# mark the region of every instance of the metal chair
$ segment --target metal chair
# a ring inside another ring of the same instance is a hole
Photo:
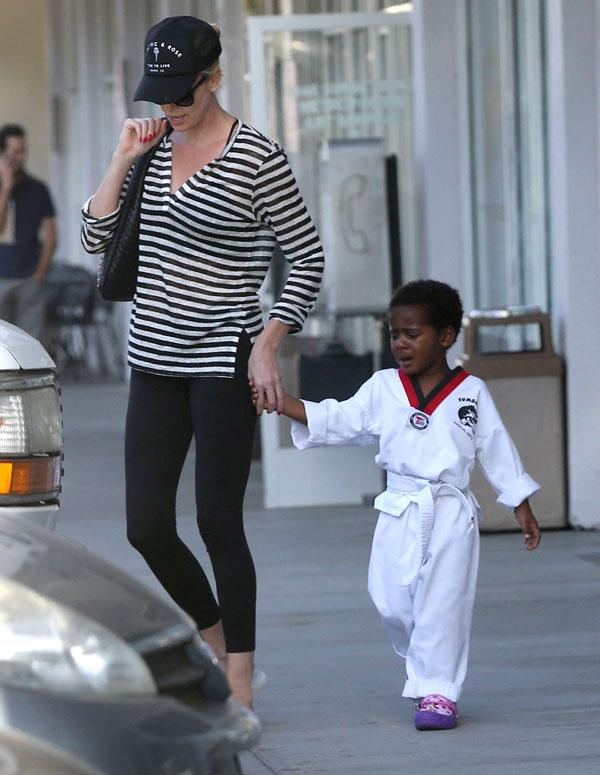
[[[64,378],[81,379],[85,377],[122,376],[122,357],[112,322],[112,307],[100,298],[96,289],[96,276],[84,267],[70,264],[56,262],[46,276],[46,317],[48,337],[47,346],[56,363],[59,374]]]

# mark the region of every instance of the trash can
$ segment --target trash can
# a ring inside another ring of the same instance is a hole
[[[340,401],[344,401],[354,395],[364,382],[368,380],[373,373],[373,353],[369,352],[361,355],[356,355],[347,350],[341,342],[329,342],[324,351],[316,353],[301,353],[299,359],[300,395],[303,399],[318,402],[328,398],[334,398]]]
[[[542,528],[559,528],[567,525],[564,411],[564,369],[562,360],[553,350],[549,316],[537,308],[509,307],[500,310],[472,311],[464,320],[464,354],[460,362],[467,371],[485,380],[502,418],[518,449],[527,471],[542,487],[531,499],[533,509]],[[472,488],[483,509],[482,531],[517,530],[513,512],[497,504],[495,494],[477,467],[472,476]]]

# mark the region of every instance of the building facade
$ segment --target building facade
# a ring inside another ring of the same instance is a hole
[[[460,287],[468,309],[535,304],[551,314],[556,348],[566,362],[566,419],[570,522],[583,527],[600,527],[600,514],[595,495],[600,473],[600,410],[594,398],[600,374],[595,331],[600,329],[600,111],[599,86],[600,0],[416,0],[412,3],[377,0],[91,0],[35,0],[35,23],[29,4],[6,1],[2,5],[0,60],[2,120],[19,120],[31,129],[32,168],[50,180],[60,208],[61,259],[93,266],[78,244],[79,205],[93,191],[107,163],[124,117],[149,109],[129,101],[141,69],[143,32],[165,15],[188,13],[220,23],[225,47],[222,104],[284,143],[317,221],[326,213],[320,172],[323,155],[353,145],[394,159],[398,198],[386,216],[397,219],[396,278],[435,277]],[[353,212],[349,198],[349,239],[367,242],[375,237]],[[34,57],[10,43],[8,29],[23,29]]]

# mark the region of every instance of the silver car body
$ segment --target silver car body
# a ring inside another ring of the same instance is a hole
[[[145,661],[157,689],[156,693],[110,696],[34,690],[4,678],[8,671],[0,672],[0,700],[3,710],[1,725],[43,741],[110,775],[232,775],[239,772],[236,754],[255,745],[261,731],[257,717],[230,698],[225,678],[202,646],[192,621],[172,604],[131,577],[74,542],[25,521],[0,515],[0,574],[52,602],[96,622],[120,638]]]

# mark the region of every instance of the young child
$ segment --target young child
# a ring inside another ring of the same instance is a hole
[[[380,513],[372,545],[368,583],[369,592],[389,634],[395,652],[406,661],[407,678],[402,695],[418,699],[415,723],[417,729],[451,729],[457,725],[457,703],[466,673],[479,550],[478,505],[468,486],[476,458],[498,495],[498,502],[514,510],[528,550],[538,548],[541,532],[527,500],[539,487],[526,472],[483,381],[460,368],[450,369],[446,355],[459,334],[463,312],[459,294],[444,283],[428,280],[409,283],[395,292],[389,310],[391,348],[399,369],[385,369],[374,374],[351,399],[340,402],[329,398],[319,403],[301,401],[285,393],[283,413],[293,419],[292,436],[299,449],[322,445],[379,444],[376,462],[387,471],[387,488],[374,502]]]

